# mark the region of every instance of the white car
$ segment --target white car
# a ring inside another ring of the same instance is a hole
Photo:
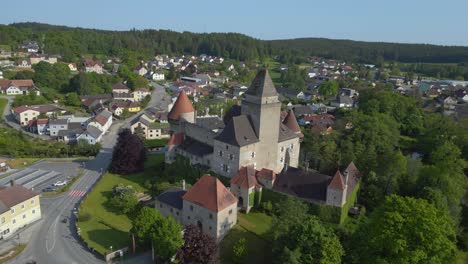
[[[58,181],[52,185],[58,187],[59,186],[63,186],[67,185],[67,181]]]

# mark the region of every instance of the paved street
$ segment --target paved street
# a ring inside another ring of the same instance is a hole
[[[31,237],[25,250],[21,255],[8,263],[19,263],[23,264],[33,260],[39,263],[56,264],[71,263],[105,263],[102,259],[98,258],[79,242],[75,228],[75,220],[72,209],[78,207],[81,200],[85,198],[83,195],[89,192],[92,187],[98,180],[102,174],[107,168],[111,160],[113,146],[115,145],[118,131],[121,127],[126,126],[133,117],[124,120],[115,122],[108,133],[104,137],[102,143],[103,148],[95,159],[85,162],[84,174],[70,189],[69,194],[48,198],[41,198],[42,220],[30,228],[31,232]],[[167,105],[167,95],[163,87],[155,84],[152,84],[155,89],[151,100],[147,107],[157,107],[163,105]],[[141,257],[135,260],[139,263],[145,263],[146,257]],[[66,224],[61,221],[65,218],[69,218]]]

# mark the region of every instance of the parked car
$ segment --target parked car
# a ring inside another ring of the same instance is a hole
[[[67,185],[67,181],[58,181],[52,185],[58,187],[60,186],[64,186]]]
[[[42,190],[44,192],[52,192],[57,191],[57,188],[53,187],[47,187]]]

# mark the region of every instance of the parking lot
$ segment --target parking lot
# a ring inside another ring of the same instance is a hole
[[[21,184],[27,188],[31,188],[39,192],[55,183],[59,181],[65,181],[69,182],[74,176],[78,175],[83,163],[79,161],[59,160],[61,161],[41,161],[21,170],[15,172],[1,179],[0,180],[0,185],[9,185],[12,179],[17,184]]]

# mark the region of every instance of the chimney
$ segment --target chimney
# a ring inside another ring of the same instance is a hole
[[[186,190],[186,184],[184,178],[182,181],[182,190]]]
[[[10,185],[13,186],[15,185],[15,183],[14,179],[11,179],[10,181]]]

